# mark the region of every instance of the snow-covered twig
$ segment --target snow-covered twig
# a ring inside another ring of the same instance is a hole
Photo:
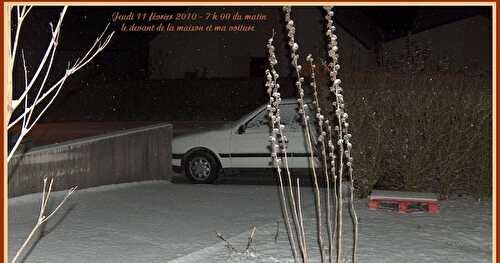
[[[19,97],[15,99],[11,97],[11,101],[9,101],[8,114],[9,123],[8,129],[12,128],[22,120],[22,122],[20,134],[14,146],[8,154],[8,161],[10,160],[24,138],[34,126],[54,101],[61,90],[67,78],[79,70],[87,64],[109,44],[115,32],[105,35],[109,24],[82,58],[78,58],[72,67],[69,63],[64,75],[49,88],[45,89],[46,82],[50,74],[52,68],[61,30],[62,23],[68,7],[64,6],[57,23],[55,27],[50,23],[51,33],[51,39],[41,60],[32,78],[28,81],[28,76],[26,71],[26,62],[22,54],[23,65],[25,72],[25,87],[23,92]],[[13,70],[19,38],[19,32],[25,17],[31,8],[21,7],[17,6],[18,18],[13,50],[9,60],[10,77],[12,78]],[[24,107],[16,119],[11,120],[12,115],[17,108],[24,103]],[[28,95],[33,89],[38,89],[35,98],[32,102],[28,102]],[[36,108],[47,99],[50,99],[38,113],[34,114]],[[45,70],[40,86],[35,85],[40,79],[41,74]],[[11,95],[13,88],[11,81],[8,88]]]
[[[341,81],[337,76],[340,66],[338,62],[339,57],[337,53],[338,49],[337,37],[334,32],[336,27],[333,24],[333,14],[332,7],[323,7],[327,13],[325,17],[326,21],[326,35],[328,38],[328,54],[331,59],[329,65],[331,85],[330,90],[336,100],[333,103],[338,124],[334,127],[337,132],[339,151],[338,191],[338,214],[337,216],[338,224],[337,263],[342,259],[342,232],[343,186],[342,182],[343,178],[344,166],[347,166],[350,183],[350,212],[354,227],[354,231],[352,257],[352,262],[356,263],[356,251],[357,243],[358,221],[354,206],[353,194],[354,190],[354,183],[352,173],[352,165],[353,159],[351,155],[352,145],[350,141],[351,136],[348,132],[349,123],[347,122],[348,115],[345,110],[344,98],[342,94]],[[344,155],[347,160],[344,164]]]
[[[82,59],[78,59],[72,67],[69,62],[64,75],[54,84],[45,90],[45,86],[50,74],[58,44],[63,20],[69,6],[64,6],[60,14],[59,19],[55,27],[50,22],[51,36],[50,41],[41,60],[36,68],[34,75],[29,80],[25,56],[22,49],[21,54],[24,77],[24,89],[17,99],[13,99],[13,76],[16,57],[19,43],[21,28],[26,17],[31,10],[33,6],[16,6],[17,17],[12,49],[9,42],[8,70],[7,102],[7,118],[9,122],[7,129],[11,129],[22,120],[21,129],[20,133],[14,145],[8,154],[7,162],[9,162],[25,137],[44,114],[54,101],[60,92],[67,78],[87,64],[108,45],[112,38],[114,32],[108,34],[103,42],[102,40],[106,33],[107,27],[95,42]],[[45,212],[52,189],[53,179],[51,179],[47,189],[47,179],[44,179],[43,185],[42,200],[39,217],[36,224],[14,257],[12,262],[16,262],[37,230],[57,212],[74,192],[76,187],[69,189],[68,193],[55,209],[46,217]],[[13,114],[19,107],[21,111],[15,120],[11,120]],[[42,109],[37,108],[46,98],[48,100]],[[37,88],[38,90],[35,97],[31,100],[30,92],[34,93]],[[43,75],[41,82],[38,86],[34,83],[39,83],[41,75]],[[10,15],[8,21],[10,28]],[[35,109],[39,110],[35,114]]]
[[[310,72],[311,81],[310,86],[312,87],[313,95],[313,102],[316,113],[316,117],[318,128],[319,134],[317,140],[321,145],[321,155],[323,162],[323,168],[325,180],[326,188],[326,212],[327,218],[328,248],[328,256],[331,262],[333,255],[334,233],[332,221],[331,206],[330,179],[330,175],[329,171],[328,162],[327,147],[325,142],[327,139],[327,135],[324,129],[325,120],[325,116],[321,114],[321,109],[320,104],[318,99],[317,84],[315,74],[315,70],[316,66],[314,63],[314,59],[310,53],[305,60],[309,62],[311,73]],[[331,157],[333,154],[333,149],[329,148]],[[326,119],[326,125],[330,126],[328,119]],[[334,183],[337,179],[333,176]],[[334,201],[337,202],[337,199]]]
[[[279,85],[277,82],[279,76],[274,67],[278,63],[274,52],[273,39],[272,37],[268,43],[269,59],[271,70],[266,71],[268,91],[270,98],[270,102],[268,106],[269,114],[271,121],[272,134],[271,136],[273,161],[278,173],[278,178],[280,181],[280,190],[282,193],[282,201],[285,205],[289,205],[292,212],[292,219],[294,223],[296,236],[302,259],[306,263],[308,260],[308,256],[304,232],[304,225],[299,218],[298,213],[301,203],[296,201],[295,194],[293,190],[294,185],[291,174],[288,162],[287,143],[287,139],[285,135],[285,125],[281,124],[280,108],[281,96],[279,92]],[[288,190],[289,199],[284,196],[283,184],[281,177],[281,164],[285,168],[288,184],[289,185]],[[292,247],[295,247],[295,243],[293,235],[289,226],[287,225],[290,240]],[[290,220],[285,206],[284,212],[285,222]],[[282,153],[282,158],[278,158],[278,153]],[[295,251],[293,255],[297,255]]]
[[[321,204],[321,199],[315,165],[314,152],[312,144],[311,133],[309,125],[309,117],[307,114],[307,109],[308,107],[304,100],[304,90],[302,86],[304,79],[301,75],[302,66],[298,62],[299,56],[298,52],[299,46],[295,39],[295,30],[294,22],[291,17],[291,7],[283,7],[285,15],[285,20],[289,39],[290,53],[292,61],[291,63],[295,70],[296,78],[297,78],[296,85],[298,94],[299,112],[301,114],[304,125],[305,136],[307,144],[307,147],[310,153],[309,160],[309,164],[311,168],[313,179],[315,199],[315,204],[317,216],[317,226],[319,249],[321,256],[321,263],[325,260],[322,229],[323,227],[322,221]]]
[[[32,8],[32,6],[16,6],[16,11],[17,15],[16,26],[12,47],[8,44],[8,61],[9,73],[12,73],[14,67],[19,39],[20,32],[24,21],[26,17]],[[7,89],[7,99],[8,103],[7,110],[7,116],[11,117],[10,116],[13,111],[12,104],[11,105],[12,97],[12,89]],[[8,74],[7,76],[8,87],[12,87],[13,81],[12,74]],[[12,13],[12,7],[10,6],[7,8],[9,9],[7,22],[10,26],[11,20],[10,14]],[[10,41],[10,34],[8,34],[8,38]]]
[[[277,242],[279,237],[280,229],[280,223],[281,222],[277,221],[276,232],[275,231],[274,241]]]
[[[25,91],[16,99],[12,99],[12,112],[16,110],[16,109],[21,103],[25,98],[33,87],[35,82],[45,66],[46,66],[47,60],[52,52],[55,52],[58,44],[57,42],[59,38],[60,31],[65,14],[67,10],[67,6],[65,6],[60,14],[60,17],[56,26],[54,30],[52,23],[50,23],[51,30],[52,36],[48,46],[44,55],[33,77],[29,82],[29,84],[25,87]],[[49,73],[51,64],[49,66],[49,70],[47,70],[47,74]],[[13,54],[14,57],[17,54]]]
[[[253,239],[256,229],[256,227],[254,226],[251,231],[249,236],[246,248],[246,252],[248,253],[250,248],[253,241]]]
[[[293,190],[293,184],[291,179],[291,175],[288,163],[287,146],[287,139],[284,133],[285,126],[281,123],[280,108],[281,96],[279,90],[278,80],[279,76],[275,68],[277,61],[273,44],[274,36],[274,30],[273,35],[268,41],[267,45],[270,65],[270,69],[266,70],[266,76],[267,80],[266,85],[269,96],[269,103],[267,107],[271,126],[271,134],[270,138],[271,144],[271,154],[272,160],[278,174],[280,197],[284,219],[294,258],[297,262],[298,256],[297,247],[295,241],[294,233],[295,233],[301,254],[302,258],[307,254],[303,247],[300,225],[298,220],[297,207]],[[288,181],[289,197],[286,196],[284,188],[282,172],[282,165],[284,166]],[[293,230],[290,223],[290,218],[288,208],[290,208],[295,229]],[[278,155],[282,152],[282,156]]]
[[[304,225],[302,208],[301,203],[301,195],[300,182],[300,178],[298,177],[297,176],[296,181],[297,201],[299,205],[297,208],[298,212],[299,221],[300,225],[301,235],[302,236],[301,241],[305,251],[307,252],[307,242],[305,237],[306,237]],[[305,257],[304,262],[308,262],[309,260],[308,253],[306,253],[304,257]]]
[[[69,189],[67,193],[61,202],[57,206],[49,215],[45,215],[45,211],[49,200],[52,189],[54,179],[52,177],[47,189],[47,178],[44,178],[43,183],[43,189],[39,215],[36,223],[34,227],[20,248],[16,253],[14,257],[11,262],[15,263],[26,247],[29,242],[33,237],[37,230],[57,212],[63,205],[70,196],[76,191],[77,187],[72,187],[74,188]]]
[[[334,262],[334,257],[337,263],[342,261],[342,220],[343,196],[342,181],[346,165],[351,184],[350,199],[350,210],[354,227],[354,245],[352,257],[353,262],[356,262],[357,233],[357,219],[353,202],[354,186],[351,151],[352,147],[350,140],[351,136],[348,132],[347,114],[344,107],[344,101],[341,92],[340,81],[337,77],[338,65],[337,45],[332,18],[333,14],[330,7],[325,7],[327,14],[327,36],[329,37],[328,54],[332,61],[328,65],[331,84],[330,90],[334,97],[332,104],[335,110],[336,124],[332,129],[332,122],[322,114],[318,94],[318,86],[315,75],[315,65],[311,54],[307,57],[311,70],[311,85],[314,97],[315,112],[317,123],[309,123],[308,106],[305,102],[305,92],[303,88],[304,78],[301,73],[302,67],[299,63],[299,46],[295,38],[296,29],[291,16],[291,7],[283,7],[290,49],[291,61],[296,79],[297,99],[299,106],[299,113],[302,117],[306,146],[310,154],[308,158],[312,174],[316,216],[318,245],[322,262]],[[301,202],[300,182],[299,178],[292,182],[287,161],[286,146],[287,142],[284,132],[284,126],[280,122],[280,103],[281,99],[277,82],[278,75],[274,67],[277,63],[271,38],[268,45],[271,70],[266,71],[268,93],[270,100],[268,107],[271,124],[271,155],[278,173],[283,213],[294,255],[295,261],[299,260],[295,249],[295,240],[300,250],[302,262],[309,262]],[[319,161],[323,167],[326,187],[326,195],[325,200],[328,247],[323,247],[323,209],[316,170],[315,148],[313,147],[314,125],[317,125],[318,133],[315,143],[320,144],[321,148]],[[282,167],[286,168],[290,191],[288,197],[284,194],[282,176]],[[332,219],[332,202],[331,183],[334,193],[335,213]],[[290,219],[294,221],[295,231],[291,231]],[[289,204],[292,216],[289,216],[286,204]],[[326,255],[324,249],[329,249]]]
[[[232,251],[237,252],[237,250],[233,245],[232,247],[231,243],[218,232],[216,232],[217,237],[223,241],[225,242],[227,248],[231,250]]]

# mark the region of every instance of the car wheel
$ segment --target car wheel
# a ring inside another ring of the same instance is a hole
[[[185,171],[187,176],[192,182],[197,183],[213,183],[217,178],[219,174],[220,167],[216,159],[209,153],[201,151],[197,151],[189,155],[185,161]]]

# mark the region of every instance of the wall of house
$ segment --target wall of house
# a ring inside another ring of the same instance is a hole
[[[199,72],[204,78],[227,78],[248,77],[250,73],[250,62],[252,57],[267,58],[266,44],[274,29],[276,33],[275,40],[276,51],[278,56],[281,75],[286,76],[290,72],[288,42],[286,35],[282,7],[242,7],[218,8],[203,7],[201,8],[191,8],[185,12],[205,13],[210,11],[225,12],[237,12],[244,14],[262,13],[267,15],[267,20],[255,22],[256,32],[164,32],[151,41],[149,57],[149,75],[151,79],[170,79],[183,78],[186,72]],[[305,57],[310,53],[317,58],[326,59],[326,44],[324,35],[324,10],[320,7],[298,7],[291,10],[297,29],[296,38],[300,48],[301,61],[305,61]],[[375,59],[374,55],[354,38],[338,26],[337,32],[339,40],[341,62],[344,69],[352,69],[359,70],[373,66]]]

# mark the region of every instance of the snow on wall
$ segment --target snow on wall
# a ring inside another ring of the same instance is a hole
[[[35,148],[23,154],[16,154],[8,165],[8,196],[11,197],[41,191],[43,186],[43,178],[54,178],[54,190],[61,190],[76,186],[81,189],[94,186],[127,182],[160,179],[164,179],[171,175],[171,148],[172,124],[160,124],[81,139]]]

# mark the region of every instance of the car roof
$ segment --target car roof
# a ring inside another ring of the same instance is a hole
[[[281,100],[281,104],[289,104],[298,103],[297,100],[297,98],[284,98]],[[307,98],[308,99],[304,99],[305,103],[312,103],[312,100]]]

